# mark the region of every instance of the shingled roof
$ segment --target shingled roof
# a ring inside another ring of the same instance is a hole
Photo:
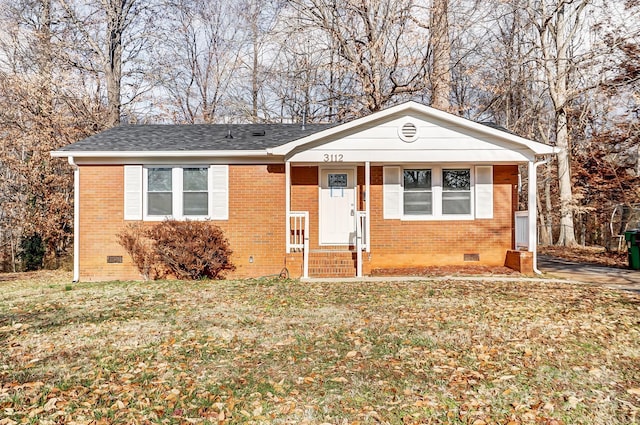
[[[229,151],[262,150],[279,146],[310,135],[334,126],[336,124],[306,124],[304,128],[299,124],[197,124],[195,125],[123,125],[112,128],[61,148],[57,151],[64,152],[114,152],[203,151]]]

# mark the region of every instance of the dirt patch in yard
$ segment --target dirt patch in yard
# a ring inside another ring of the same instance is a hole
[[[551,256],[574,262],[606,266],[611,267],[627,268],[627,252],[616,252],[606,251],[604,247],[595,246],[591,247],[570,247],[552,246],[540,246],[538,249],[538,254]]]
[[[472,266],[434,266],[424,267],[402,268],[394,268],[374,269],[370,272],[372,276],[423,276],[427,277],[432,276],[479,276],[514,275],[520,275],[520,273],[507,267],[499,266],[489,266],[476,265]]]

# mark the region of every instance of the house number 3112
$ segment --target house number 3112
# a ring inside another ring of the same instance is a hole
[[[323,161],[326,162],[343,162],[343,154],[324,154],[323,157]]]

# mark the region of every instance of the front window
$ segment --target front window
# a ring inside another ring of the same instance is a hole
[[[169,218],[178,220],[191,219],[228,219],[228,168],[224,165],[203,166],[198,164],[187,166],[150,166],[144,167],[143,183],[144,187],[143,202],[143,219],[155,221]]]
[[[183,168],[183,215],[188,216],[208,216],[208,169],[204,167],[199,168]]]
[[[403,184],[404,190],[403,207],[405,215],[429,215],[433,214],[432,174],[430,169],[405,169],[403,175]]]
[[[161,216],[171,216],[173,212],[172,177],[172,168],[148,168],[148,215]]]
[[[443,215],[466,215],[471,214],[471,177],[469,169],[442,169],[442,211]]]

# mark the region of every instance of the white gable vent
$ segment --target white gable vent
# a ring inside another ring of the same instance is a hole
[[[399,128],[398,132],[401,139],[406,142],[413,142],[417,139],[418,135],[417,127],[414,123],[410,122],[406,122]]]

